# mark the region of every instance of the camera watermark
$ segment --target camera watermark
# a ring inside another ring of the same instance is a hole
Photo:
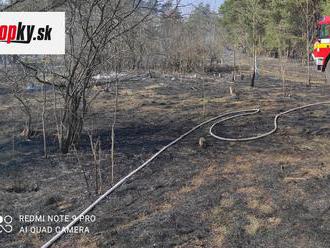
[[[76,225],[69,228],[70,229],[65,229],[66,225],[76,218],[75,214],[71,216],[69,215],[19,215],[16,223],[11,215],[0,216],[0,234],[3,233],[8,234],[13,233],[13,229],[15,226],[15,233],[17,229],[18,234],[26,234],[30,233],[35,234],[49,234],[62,232],[63,229],[66,233],[81,234],[85,234],[90,233],[89,227],[85,224],[94,223],[96,220],[95,215],[85,215],[80,218],[80,225]]]

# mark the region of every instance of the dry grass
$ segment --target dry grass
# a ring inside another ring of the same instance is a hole
[[[191,182],[181,188],[176,192],[171,192],[169,195],[170,201],[173,202],[177,201],[183,198],[185,194],[187,194],[193,191],[195,191],[199,188],[204,184],[210,182],[210,180],[214,179],[214,173],[217,169],[217,165],[215,164],[211,164],[204,170],[203,170],[198,174],[192,178]]]
[[[143,222],[149,218],[150,216],[142,212],[143,213],[139,213],[137,217],[133,220],[127,223],[117,226],[116,229],[118,231],[125,229],[127,229],[139,223]]]
[[[39,234],[28,234],[30,235],[23,234],[19,234],[20,238],[17,239],[23,241],[24,244],[29,244],[29,247],[41,247],[44,243],[44,242],[41,238]],[[19,247],[18,245],[17,247]]]
[[[78,239],[76,247],[78,248],[82,247],[87,248],[98,248],[99,246],[97,240],[97,238],[88,236],[85,236],[83,237],[79,239]]]

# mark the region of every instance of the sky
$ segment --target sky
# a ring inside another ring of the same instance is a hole
[[[193,5],[198,5],[199,3],[208,4],[211,6],[211,9],[217,11],[219,7],[224,1],[225,0],[181,0],[181,5],[192,5],[185,7],[185,8],[183,12],[188,13],[193,9]]]

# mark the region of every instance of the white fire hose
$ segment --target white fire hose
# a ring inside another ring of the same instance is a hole
[[[249,141],[256,140],[268,136],[272,134],[277,130],[278,126],[277,122],[280,117],[289,113],[296,111],[314,106],[330,104],[330,101],[323,102],[319,102],[298,107],[293,108],[278,114],[274,118],[274,128],[268,132],[256,136],[250,137],[233,139],[235,138],[229,138],[218,136],[213,133],[213,128],[217,125],[225,121],[243,116],[252,115],[260,112],[260,108],[228,112],[217,116],[207,120],[201,123],[179,137],[165,146],[145,162],[137,168],[124,177],[119,181],[112,187],[98,198],[58,233],[42,246],[42,248],[47,248],[49,247],[69,230],[73,226],[78,222],[99,203],[124,183],[130,178],[149,164],[156,158],[166,150],[196,130],[205,125],[213,121],[218,120],[210,127],[209,131],[210,135],[219,140],[226,141],[232,141],[236,142]]]

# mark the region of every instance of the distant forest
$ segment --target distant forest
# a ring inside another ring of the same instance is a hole
[[[316,35],[316,23],[322,15],[330,15],[330,2],[327,0],[226,0],[219,10],[222,15],[221,23],[226,32],[227,38],[233,46],[253,53],[254,47],[256,53],[269,55],[277,57],[281,55],[291,58],[306,58],[306,53],[311,47]]]

